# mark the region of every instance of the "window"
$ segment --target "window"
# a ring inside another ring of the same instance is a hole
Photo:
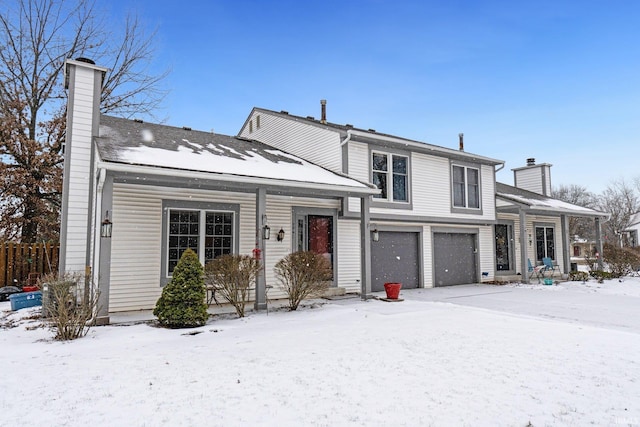
[[[513,226],[508,224],[495,224],[495,242],[496,264],[496,272],[511,270],[512,257],[511,252],[512,250],[511,245],[513,233]]]
[[[372,182],[381,190],[381,194],[373,196],[375,198],[395,202],[409,202],[408,189],[408,157],[404,156],[386,153],[372,152]]]
[[[234,243],[234,212],[196,210],[192,209],[168,209],[168,225],[166,261],[166,271],[167,277],[171,275],[184,251],[191,249],[199,255],[200,261],[203,265],[221,255],[233,253]]]
[[[554,228],[554,226],[535,226],[536,250],[536,260],[541,262],[543,258],[547,257],[555,260]]]
[[[580,255],[580,246],[576,245],[574,245],[573,248],[573,256],[575,257],[579,257]]]
[[[454,165],[452,167],[452,180],[453,202],[453,206],[457,208],[465,208],[480,209],[479,170],[480,169],[462,166]]]

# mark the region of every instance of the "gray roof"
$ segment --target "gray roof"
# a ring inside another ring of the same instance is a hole
[[[258,111],[301,122],[327,129],[332,129],[341,134],[343,138],[350,132],[358,133],[355,135],[350,140],[368,143],[387,145],[407,150],[445,157],[453,159],[474,162],[491,165],[495,165],[504,164],[504,161],[488,157],[478,155],[468,152],[419,141],[380,132],[373,129],[364,129],[345,124],[345,125],[328,122],[323,123],[315,118],[310,116],[306,117],[293,115],[285,111],[279,112],[258,107],[254,107],[253,111]],[[243,125],[246,126],[247,122]]]
[[[100,119],[99,136],[95,139],[100,159],[105,167],[115,169],[116,164],[127,165],[129,171],[133,169],[128,165],[135,166],[142,173],[152,169],[167,176],[178,174],[186,171],[205,175],[206,179],[242,180],[244,182],[265,182],[269,180],[279,185],[297,185],[300,189],[312,186],[328,189],[340,189],[364,193],[376,193],[380,191],[371,184],[361,182],[341,174],[331,171],[260,142],[243,138],[205,132],[102,115]]]
[[[563,214],[571,216],[586,217],[603,217],[608,218],[609,214],[569,203],[550,197],[526,190],[502,183],[496,181],[496,197],[504,201],[515,204],[513,206],[521,206],[526,208],[530,211],[534,211],[543,214],[559,215]],[[497,207],[498,211],[510,211],[510,207]]]

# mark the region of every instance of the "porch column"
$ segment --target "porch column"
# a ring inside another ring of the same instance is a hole
[[[96,322],[99,325],[106,325],[110,323],[109,312],[110,269],[111,259],[111,238],[107,237],[101,237],[101,227],[102,219],[106,217],[106,212],[109,211],[109,218],[113,218],[112,212],[113,188],[113,177],[109,174],[107,174],[102,190],[100,206],[100,214],[97,219],[95,227],[95,238],[99,240],[99,258],[97,268],[99,269],[93,277],[97,277],[97,289],[99,293]]]
[[[361,299],[365,300],[370,297],[371,291],[371,255],[370,220],[370,208],[371,196],[366,196],[361,198],[360,214],[360,219],[361,223],[360,227],[361,237],[361,268],[362,272],[361,283]]]
[[[597,260],[598,270],[604,270],[603,259],[603,246],[602,237],[601,222],[601,218],[597,217],[594,220],[595,225],[596,237],[596,251],[598,252],[599,256]]]
[[[528,252],[528,242],[526,232],[526,215],[522,207],[518,208],[519,217],[520,245],[520,252],[521,264],[520,269],[523,283],[529,283],[528,262],[527,264]]]
[[[263,228],[266,224],[266,188],[258,188],[256,192],[256,247],[260,252],[260,261],[262,264],[262,268],[256,279],[255,300],[254,307],[255,311],[267,308],[266,297],[266,290],[265,263],[266,257],[265,246],[265,242],[263,238]]]
[[[568,274],[570,270],[570,262],[571,250],[570,246],[569,225],[569,219],[567,215],[561,215],[561,224],[562,242],[564,250],[563,263],[563,273]]]

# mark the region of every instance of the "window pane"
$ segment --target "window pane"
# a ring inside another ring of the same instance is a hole
[[[387,171],[387,155],[381,154],[375,154],[374,152],[373,157],[373,170],[376,171]]]
[[[233,214],[221,212],[207,212],[205,216],[207,225],[205,240],[205,264],[219,256],[232,253],[233,239]]]
[[[386,199],[387,197],[387,174],[385,173],[374,172],[373,175],[373,184],[377,187],[382,190],[381,194],[379,195],[374,195],[375,198],[381,198]]]
[[[407,172],[407,159],[406,157],[398,156],[393,156],[393,173],[405,174],[406,176]]]
[[[478,177],[478,170],[476,169],[471,168],[467,168],[467,178],[469,185],[478,185],[479,182]]]
[[[541,261],[545,256],[546,258],[545,251],[545,241],[544,227],[536,227],[535,231],[536,243],[536,260]]]
[[[169,225],[168,246],[167,259],[168,273],[171,274],[175,266],[185,250],[189,248],[198,253],[199,234],[198,233],[199,211],[170,210],[169,215]]]
[[[393,177],[393,201],[408,201],[407,192],[407,176],[394,174]]]
[[[479,195],[478,186],[469,184],[468,189],[468,207],[471,208],[478,208],[480,207],[479,200]]]
[[[555,260],[554,237],[554,230],[552,227],[548,227],[545,229],[546,235],[546,256],[552,259],[553,260]]]
[[[510,270],[510,252],[509,248],[510,238],[509,226],[505,224],[497,224],[495,227],[495,240],[496,262],[496,270],[501,271]]]
[[[465,191],[464,184],[462,183],[455,183],[453,184],[454,206],[457,207],[465,207]]]
[[[453,182],[456,183],[463,183],[465,182],[464,173],[464,168],[459,166],[453,166],[452,174],[453,176]]]

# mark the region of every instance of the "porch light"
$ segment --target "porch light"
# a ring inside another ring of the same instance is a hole
[[[109,212],[107,209],[105,216],[105,217],[101,224],[101,237],[104,238],[111,238],[112,236],[112,223],[109,219]]]
[[[379,233],[377,229],[377,228],[373,230],[372,235],[372,239],[374,242],[378,242],[379,240]]]
[[[285,232],[282,227],[277,234],[277,241],[280,242],[284,240],[285,234]]]
[[[270,238],[270,228],[268,225],[264,225],[263,230],[263,236],[262,236],[264,240],[269,240]]]

